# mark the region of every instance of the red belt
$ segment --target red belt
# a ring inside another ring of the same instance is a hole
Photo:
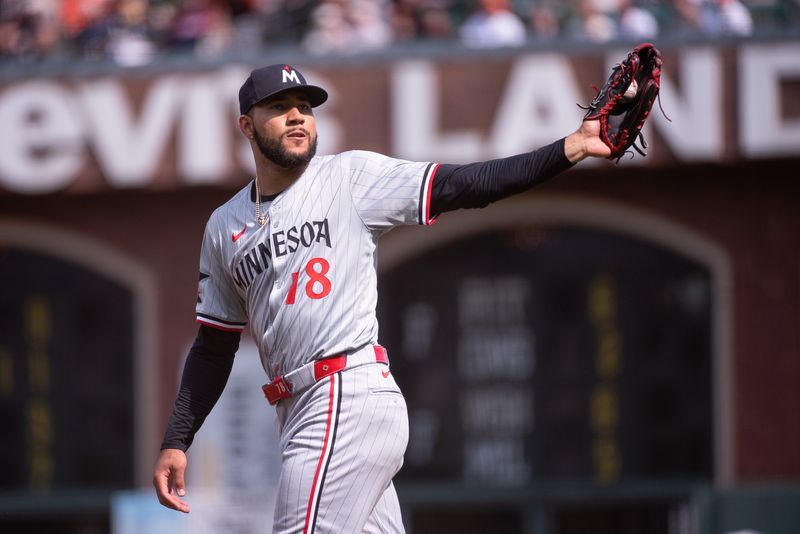
[[[367,359],[355,357],[362,351],[358,351],[349,355],[345,353],[327,357],[311,362],[292,372],[276,378],[270,383],[261,387],[270,405],[274,405],[283,399],[288,398],[316,382],[324,378],[347,368],[373,362],[372,358]],[[374,352],[374,361],[378,363],[389,364],[388,356],[385,348],[379,345],[372,345]]]

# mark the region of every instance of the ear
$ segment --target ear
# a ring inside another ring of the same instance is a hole
[[[240,115],[238,119],[238,126],[243,135],[247,138],[252,139],[254,135],[254,128],[253,121],[251,117],[247,115]]]

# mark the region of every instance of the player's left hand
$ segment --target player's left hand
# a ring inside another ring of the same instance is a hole
[[[584,142],[586,149],[586,157],[595,157],[608,158],[611,154],[611,150],[602,140],[600,136],[600,120],[585,120],[578,131],[584,136]]]
[[[600,137],[600,120],[584,120],[581,125],[580,128],[566,138],[565,143],[565,152],[566,156],[572,163],[576,163],[587,157],[609,158],[611,154],[611,149],[604,143]]]

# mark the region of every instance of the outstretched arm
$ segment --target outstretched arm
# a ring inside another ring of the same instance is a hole
[[[179,392],[170,418],[153,477],[153,483],[160,503],[169,508],[188,513],[189,509],[188,504],[179,498],[185,495],[184,475],[187,463],[185,452],[191,444],[197,431],[218,400],[228,380],[240,338],[240,333],[226,332],[205,326],[201,326],[194,344],[189,353],[184,368]]]
[[[579,129],[565,138],[530,152],[509,157],[464,165],[443,164],[439,166],[433,179],[430,210],[434,216],[449,211],[465,208],[479,208],[509,196],[523,192],[561,173],[587,157],[608,157],[611,151],[599,137],[599,121],[584,121]]]

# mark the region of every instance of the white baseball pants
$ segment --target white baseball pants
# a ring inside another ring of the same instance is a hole
[[[387,365],[379,363],[370,363],[336,373],[319,381],[306,391],[277,403],[278,419],[281,426],[282,467],[273,526],[273,534],[297,534],[404,533],[399,503],[391,481],[402,465],[408,438],[408,419],[405,401]]]

